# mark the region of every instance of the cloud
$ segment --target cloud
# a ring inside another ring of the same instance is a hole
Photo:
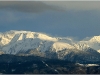
[[[24,12],[29,12],[34,13],[41,12],[49,10],[57,11],[72,10],[100,10],[100,2],[98,1],[0,1],[0,9],[10,10]]]
[[[48,5],[47,4],[40,1],[1,1],[0,4],[0,9],[3,9],[16,11],[25,12],[29,12],[33,13],[42,12],[48,10],[60,10],[58,8]]]
[[[60,7],[61,8],[67,10],[100,10],[100,2],[98,1],[51,1],[49,2],[45,2],[46,4]]]

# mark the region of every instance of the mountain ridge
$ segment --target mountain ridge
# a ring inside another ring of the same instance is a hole
[[[57,58],[64,59],[68,59],[68,57],[74,59],[76,58],[72,57],[73,56],[77,56],[77,54],[79,59],[81,55],[79,54],[83,52],[83,56],[87,54],[90,55],[88,59],[95,60],[93,59],[97,57],[97,60],[100,60],[100,52],[99,54],[100,48],[100,38],[99,38],[100,36],[95,36],[86,41],[83,40],[79,41],[75,41],[74,43],[74,40],[70,38],[56,37],[52,37],[47,35],[43,33],[34,32],[28,31],[18,31],[12,30],[7,32],[1,33],[0,34],[0,54],[10,54],[19,55],[17,54],[24,55],[35,55],[45,57],[53,57],[53,56]],[[78,55],[77,53],[78,51]]]

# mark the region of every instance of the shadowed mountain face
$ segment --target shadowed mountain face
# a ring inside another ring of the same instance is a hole
[[[83,63],[88,62],[99,62],[100,60],[100,55],[99,51],[100,47],[100,36],[95,36],[91,38],[86,41],[87,40],[83,41],[84,40],[80,41],[76,41],[71,39],[72,38],[57,37],[53,37],[49,36],[46,34],[34,32],[28,31],[8,31],[10,32],[0,33],[0,54],[10,54],[24,56],[28,56],[33,55],[47,58],[51,58],[54,59],[54,58],[58,59],[69,60],[75,62],[79,62]]]

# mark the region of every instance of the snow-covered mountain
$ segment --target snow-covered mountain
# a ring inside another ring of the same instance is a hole
[[[75,59],[75,55],[76,57],[77,55],[79,60],[82,55],[85,57],[81,60],[100,60],[100,36],[95,36],[89,39],[90,40],[83,41],[85,40],[79,41],[75,41],[70,38],[58,37],[52,37],[46,34],[42,33],[27,31],[16,31],[12,30],[4,33],[0,33],[0,54],[6,54],[23,55],[34,55],[46,57],[52,57],[50,58],[55,57],[61,59],[70,59],[70,57],[73,61]]]
[[[10,32],[1,33],[0,36],[0,50],[7,54],[16,54],[20,52],[25,52],[29,49],[35,49],[42,52],[46,52],[45,51],[50,49],[51,48],[57,52],[58,51],[66,48],[68,49],[72,49],[75,47],[69,44],[71,42],[66,38],[64,39],[56,37],[51,37],[47,35],[42,33],[38,33],[29,31],[8,31]]]

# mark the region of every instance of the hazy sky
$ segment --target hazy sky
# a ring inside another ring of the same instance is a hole
[[[42,32],[56,36],[70,36],[82,38],[89,36],[88,37],[96,35],[100,35],[100,2],[98,1],[7,1],[0,1],[0,32],[3,32],[11,30],[25,30],[37,32]]]

